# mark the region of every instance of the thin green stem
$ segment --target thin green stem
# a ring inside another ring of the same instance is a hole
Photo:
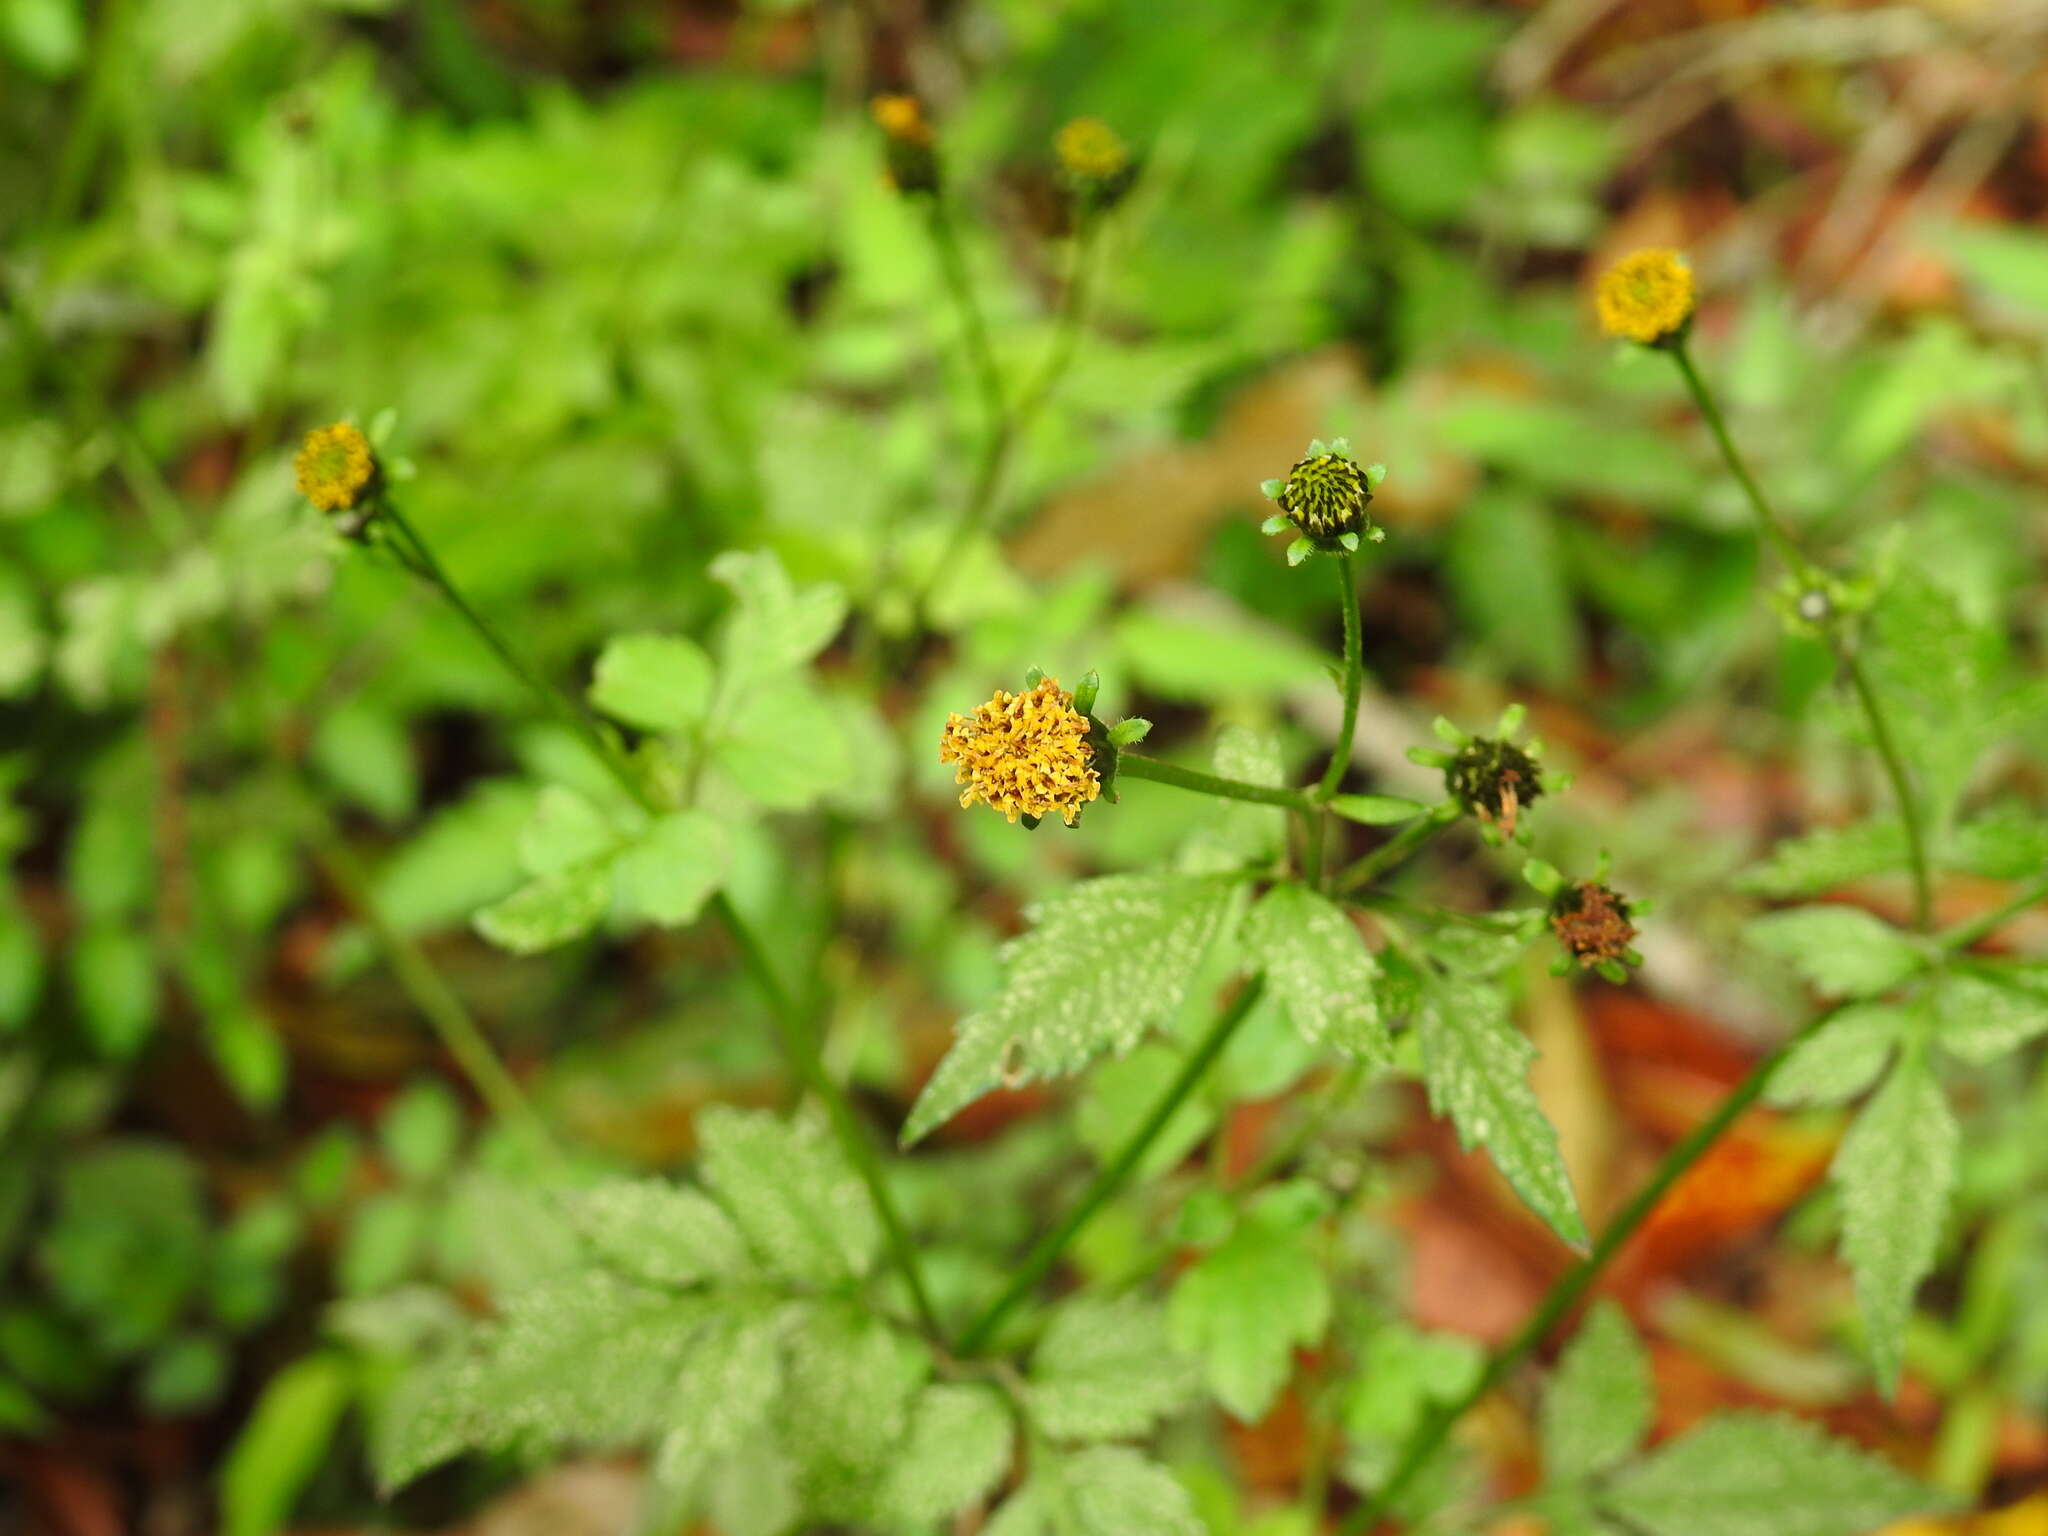
[[[494,626],[467,599],[420,533],[395,503],[387,498],[379,504],[377,513],[402,535],[415,569],[430,582],[469,625],[507,672],[528,689],[546,710],[577,733],[633,801],[651,815],[659,815],[662,809],[620,750],[589,714],[543,678],[506,642]]]
[[[1298,818],[1302,852],[1301,869],[1302,881],[1311,889],[1318,890],[1322,888],[1326,834],[1326,817],[1319,809],[1302,812]]]
[[[1005,393],[986,325],[947,201],[936,192],[928,198],[928,224],[947,290],[958,312],[972,372],[988,418],[988,428],[992,435],[998,431],[1006,413]]]
[[[1682,339],[1666,349],[1671,356],[1718,445],[1723,458],[1740,485],[1758,519],[1760,527],[1794,571],[1804,577],[1811,569],[1811,563],[1790,531],[1773,510],[1736,449],[1722,415],[1691,358]]]
[[[1186,768],[1125,750],[1117,755],[1118,776],[1148,780],[1195,792],[1243,801],[1278,806],[1305,813],[1315,810],[1315,804],[1307,794],[1301,791],[1256,784]]]
[[[1366,886],[1409,858],[1450,825],[1451,821],[1432,813],[1427,813],[1407,824],[1385,844],[1362,857],[1332,878],[1331,887],[1338,895],[1347,894]]]
[[[881,1160],[866,1129],[859,1123],[844,1092],[825,1067],[819,1044],[803,1015],[775,973],[763,944],[722,890],[712,897],[709,907],[728,932],[750,977],[763,995],[785,1055],[824,1105],[837,1137],[866,1188],[880,1220],[893,1261],[903,1277],[922,1328],[935,1343],[945,1337],[926,1286],[917,1252],[888,1187]]]
[[[1924,930],[1932,919],[1932,885],[1929,860],[1918,805],[1885,712],[1864,671],[1837,628],[1830,631],[1831,646],[1856,695],[1897,800],[1906,836],[1917,926]],[[1733,442],[1717,406],[1681,340],[1668,349],[1697,406],[1709,426],[1724,459],[1746,495],[1763,531],[1772,539],[1800,582],[1817,580],[1817,568],[1770,505]]]
[[[1790,1052],[1840,1010],[1835,1007],[1819,1014],[1762,1059],[1714,1111],[1668,1152],[1644,1185],[1606,1227],[1589,1253],[1555,1282],[1522,1328],[1490,1356],[1480,1376],[1457,1398],[1440,1406],[1416,1427],[1387,1481],[1339,1527],[1339,1536],[1360,1536],[1383,1518],[1445,1440],[1455,1423],[1540,1345],[1595,1282],[1620,1249],[1676,1184],[1759,1097]]]
[[[1250,978],[1185,1060],[1182,1067],[1143,1122],[1059,1222],[1036,1243],[999,1296],[964,1333],[955,1352],[972,1356],[985,1348],[1006,1319],[1050,1271],[1069,1244],[1103,1206],[1120,1191],[1149,1148],[1209,1070],[1253,1008],[1263,990],[1263,975]]]
[[[1834,646],[1836,657],[1850,681],[1870,729],[1872,740],[1883,764],[1899,807],[1907,846],[1909,869],[1913,887],[1915,927],[1926,930],[1932,921],[1932,897],[1930,867],[1916,797],[1886,715],[1857,656],[1836,635]]]
[[[1356,577],[1352,556],[1346,552],[1333,562],[1337,577],[1344,632],[1343,675],[1343,713],[1337,738],[1319,786],[1319,797],[1326,800],[1335,793],[1350,763],[1363,679],[1361,627],[1357,600]]]
[[[389,921],[376,899],[369,880],[318,811],[309,811],[309,841],[317,861],[374,937],[399,984],[495,1116],[527,1138],[543,1161],[559,1170],[564,1164],[562,1149],[460,999],[410,936]]]
[[[1944,931],[1939,937],[1940,946],[1951,952],[1967,950],[2018,914],[2048,899],[2048,878],[2043,878],[2026,886],[1996,909]]]

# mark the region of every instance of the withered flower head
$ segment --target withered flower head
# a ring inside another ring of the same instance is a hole
[[[1540,766],[1529,752],[1502,738],[1473,738],[1452,757],[1444,770],[1447,791],[1465,810],[1483,822],[1497,826],[1503,837],[1514,837],[1520,812],[1544,794]]]
[[[1640,963],[1632,945],[1638,931],[1631,920],[1631,904],[1602,881],[1584,880],[1562,887],[1552,901],[1549,922],[1565,952],[1583,969],[1596,969],[1612,978],[1620,967]]]

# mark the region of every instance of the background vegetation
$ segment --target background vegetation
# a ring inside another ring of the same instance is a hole
[[[1406,759],[1439,713],[1473,726],[1517,698],[1575,783],[1531,820],[1538,855],[1656,902],[1629,986],[1549,977],[1545,945],[1496,966],[1590,1229],[1823,997],[1877,988],[1824,962],[1856,944],[1752,919],[1794,898],[1906,922],[1912,906],[1880,777],[1820,638],[1786,627],[1748,507],[1666,362],[1597,337],[1592,278],[1636,246],[1686,249],[1703,290],[1692,345],[1761,480],[1809,545],[1872,581],[1884,680],[1938,834],[1937,926],[1987,924],[2048,868],[2042,775],[2048,284],[2047,14],[2018,0],[1778,5],[1712,0],[961,0],[0,0],[0,1475],[0,1526],[73,1535],[310,1530],[936,1529],[1036,1469],[1003,1530],[1309,1532],[1358,1510],[1432,1406],[1455,1398],[1575,1257],[1397,1073],[1332,1064],[1262,1007],[1056,1271],[1068,1304],[1018,1337],[1048,1439],[1144,1441],[1008,1461],[966,1384],[926,1386],[865,1323],[797,1335],[789,1446],[679,1469],[616,1404],[675,1316],[594,1320],[501,1393],[504,1421],[426,1442],[417,1369],[474,1317],[503,1317],[595,1246],[651,1281],[697,1284],[703,1245],[656,1251],[680,1215],[626,1175],[703,1177],[777,1276],[805,1288],[860,1283],[882,1248],[857,1215],[810,1252],[747,1217],[849,1175],[782,1110],[803,1091],[734,945],[659,850],[577,921],[517,898],[591,852],[579,805],[613,816],[604,768],[388,550],[352,545],[292,493],[291,455],[308,426],[372,421],[407,515],[470,600],[546,678],[651,736],[695,709],[659,692],[701,662],[730,705],[710,768],[725,887],[863,1118],[893,1139],[962,1016],[993,1005],[1027,907],[1090,876],[1274,855],[1280,814],[1132,782],[1070,834],[955,808],[940,726],[1036,666],[1154,724],[1148,753],[1241,778],[1310,782],[1338,728],[1331,583],[1259,535],[1260,483],[1335,433],[1389,468],[1361,569],[1365,682],[1357,786],[1433,799],[1438,778]],[[1605,1270],[1605,1302],[1469,1416],[1401,1513],[1448,1529],[1793,1532],[1778,1508],[1727,1515],[1724,1479],[1797,1433],[1744,1419],[1688,1462],[1631,1462],[1612,1508],[1585,1491],[1635,1450],[1733,1410],[1792,1410],[1864,1449],[1828,1488],[1839,1530],[1882,1527],[1908,1474],[1952,1501],[1905,1533],[2048,1529],[2048,1098],[2041,914],[2021,909],[1982,938],[2005,989],[1944,1011],[1940,1085],[1865,1135],[1893,1217],[1926,1230],[1932,1277],[1875,1315],[1836,1253],[1848,1181],[1825,1176],[1891,1039],[1851,1041],[1735,1124]],[[947,1328],[965,1326],[1152,1105],[1231,972],[1213,955],[1164,1031],[1081,1078],[989,1095],[887,1169]],[[1459,831],[1401,874],[1393,899],[1477,913],[1529,903],[1514,857]],[[1052,136],[1082,113],[1108,121],[1137,154],[1135,184],[1079,241]],[[914,90],[937,126],[950,222],[890,184],[870,96]],[[606,643],[628,633],[698,638],[636,669]],[[1022,410],[991,454],[987,359]],[[1107,1502],[1059,1515],[1049,1467]],[[986,1483],[946,1503],[944,1474],[980,1458]],[[1383,831],[1350,825],[1331,858],[1386,846]]]

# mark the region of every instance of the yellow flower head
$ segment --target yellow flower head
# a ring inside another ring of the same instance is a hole
[[[1599,322],[1606,334],[1652,346],[1679,334],[1691,317],[1696,303],[1693,271],[1678,252],[1661,247],[1634,252],[1611,267],[1600,279],[1597,292]]]
[[[924,116],[922,106],[916,97],[906,94],[883,94],[871,99],[870,108],[872,118],[890,140],[903,144],[929,146],[934,140],[933,130]]]
[[[1075,825],[1082,806],[1100,795],[1100,781],[1088,742],[1089,720],[1049,676],[1020,695],[999,690],[970,715],[952,714],[941,737],[940,761],[955,763],[962,808],[984,802],[1014,823],[1022,816],[1042,817],[1057,812],[1068,826]]]
[[[1055,140],[1056,155],[1066,172],[1075,178],[1107,181],[1120,175],[1129,164],[1129,151],[1123,140],[1101,119],[1089,115],[1072,120],[1059,130]]]
[[[354,509],[376,476],[376,464],[367,437],[352,423],[343,422],[308,432],[294,462],[297,490],[321,511],[330,513]]]

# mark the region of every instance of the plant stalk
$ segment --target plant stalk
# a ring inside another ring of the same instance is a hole
[[[1301,791],[1250,783],[1183,767],[1127,751],[1118,753],[1117,768],[1119,776],[1147,780],[1213,796],[1275,806],[1306,813],[1317,809],[1308,794]]]
[[[1840,1011],[1839,1006],[1820,1013],[1763,1058],[1711,1114],[1668,1152],[1647,1181],[1606,1227],[1591,1250],[1552,1285],[1537,1308],[1517,1333],[1489,1357],[1484,1371],[1462,1395],[1441,1406],[1416,1427],[1387,1481],[1338,1528],[1338,1536],[1361,1536],[1379,1522],[1439,1448],[1457,1421],[1537,1348],[1594,1283],[1617,1253],[1677,1183],[1759,1097],[1790,1052]]]
[[[1343,621],[1344,644],[1343,665],[1343,713],[1337,738],[1318,790],[1319,798],[1326,800],[1335,793],[1349,767],[1359,707],[1363,676],[1361,628],[1353,557],[1347,552],[1337,557],[1335,563]]]
[[[1215,1062],[1257,1002],[1264,988],[1263,974],[1249,979],[1183,1063],[1182,1068],[1138,1129],[1103,1168],[1059,1223],[1035,1244],[1000,1295],[964,1333],[956,1349],[960,1355],[974,1355],[985,1349],[1003,1322],[1044,1278],[1076,1235],[1110,1199],[1120,1191],[1148,1149]]]

